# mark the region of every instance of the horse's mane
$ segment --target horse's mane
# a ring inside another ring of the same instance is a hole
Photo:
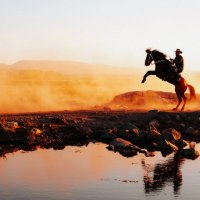
[[[157,56],[163,59],[166,59],[167,55],[163,53],[156,49],[151,52],[155,55],[156,53],[156,57]]]

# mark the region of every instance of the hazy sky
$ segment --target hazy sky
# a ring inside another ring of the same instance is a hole
[[[105,64],[123,66],[144,66],[145,53],[144,50],[148,47],[156,48],[164,52],[173,57],[175,48],[180,48],[184,53],[186,67],[195,70],[200,69],[200,0],[168,0],[164,1],[158,0],[0,0],[0,62],[11,63],[23,59],[44,59],[84,61],[82,62]]]

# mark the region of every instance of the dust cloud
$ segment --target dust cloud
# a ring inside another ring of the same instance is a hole
[[[66,74],[62,72],[34,69],[20,69],[8,67],[0,68],[0,88],[1,92],[0,103],[0,113],[17,113],[32,112],[53,111],[66,110],[89,109],[96,109],[111,105],[110,103],[116,95],[134,91],[141,91],[152,90],[174,92],[174,87],[154,77],[148,77],[146,84],[141,84],[142,77],[145,71],[141,71],[129,69],[118,68],[116,73],[105,74],[103,69],[97,73],[91,74],[86,72],[77,74]],[[151,94],[145,101],[139,95],[137,100],[131,101],[132,106],[126,108],[142,108],[149,109],[156,106],[160,109],[165,109],[168,104],[168,107],[175,102],[170,102],[166,105],[165,101],[157,96]],[[196,85],[198,80],[198,75],[196,79],[194,79],[191,84]],[[127,99],[120,103],[126,107],[127,105]],[[119,107],[113,105],[112,109],[118,109]]]
[[[0,88],[1,92],[0,103],[0,113],[14,113],[31,112],[63,110],[88,109],[99,106],[107,102],[111,101],[114,96],[124,92],[129,91],[135,82],[131,76],[120,76],[104,75],[106,76],[98,75],[67,75],[56,72],[50,71],[28,70],[21,70],[5,69],[0,71]]]

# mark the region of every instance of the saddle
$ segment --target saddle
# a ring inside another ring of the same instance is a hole
[[[179,73],[177,68],[174,64],[170,62],[169,68],[166,72],[164,76],[165,77],[160,78],[164,81],[168,81],[166,80],[175,81],[180,81],[181,77],[182,77],[180,73]]]

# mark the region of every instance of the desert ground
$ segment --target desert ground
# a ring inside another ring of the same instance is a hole
[[[77,111],[49,112],[43,113],[9,114],[1,115],[1,131],[0,144],[1,142],[0,152],[1,156],[6,156],[7,153],[11,153],[20,150],[30,151],[35,150],[38,148],[45,148],[62,149],[69,145],[86,145],[91,142],[102,142],[108,144],[107,148],[112,151],[117,152],[126,157],[137,155],[137,153],[143,153],[147,156],[152,156],[154,151],[161,151],[162,155],[165,156],[173,152],[180,156],[191,158],[193,159],[198,157],[198,153],[193,146],[192,150],[184,147],[200,141],[200,132],[199,128],[200,112],[165,112],[156,110],[152,110],[145,112],[128,111],[124,110],[119,111],[105,110],[81,110]]]

